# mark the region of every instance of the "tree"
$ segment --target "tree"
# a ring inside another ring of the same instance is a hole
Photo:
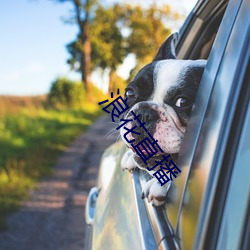
[[[170,33],[170,29],[166,28],[164,24],[164,20],[169,17],[171,13],[169,5],[161,6],[161,8],[154,5],[147,8],[136,6],[116,4],[116,5],[106,8],[100,5],[96,9],[93,15],[94,16],[89,26],[90,30],[91,52],[92,65],[91,70],[98,68],[110,70],[110,81],[109,92],[113,91],[115,87],[114,84],[115,73],[118,67],[129,53],[134,53],[136,56],[137,64],[135,68],[131,71],[132,75],[145,64],[150,62],[153,58],[162,43]],[[81,50],[81,40],[79,35],[77,40],[67,45],[67,49],[71,56],[68,62],[71,66],[71,69],[80,70]]]
[[[99,6],[96,11],[95,19],[91,25],[91,33],[92,55],[93,69],[100,68],[103,70],[109,69],[109,92],[115,91],[115,84],[116,72],[117,68],[124,60],[126,56],[126,47],[124,37],[122,36],[121,29],[118,25],[121,17],[119,14],[120,5],[115,5],[108,8],[104,8],[103,6]]]
[[[163,42],[170,34],[171,30],[165,26],[164,21],[170,14],[171,12],[169,5],[161,6],[160,8],[155,5],[153,5],[145,9],[140,6],[132,7],[128,5],[127,8],[127,15],[126,13],[127,25],[131,31],[130,35],[128,37],[128,52],[136,54],[137,64],[145,64],[151,62],[157,51]]]
[[[77,41],[77,46],[78,52],[74,55],[77,56],[79,61],[80,66],[80,70],[85,89],[88,96],[90,96],[90,83],[91,61],[91,53],[90,30],[90,24],[92,20],[95,7],[97,3],[97,0],[54,0],[62,3],[67,2],[71,2],[74,7],[74,14],[72,18],[74,22],[78,24],[79,30],[79,35]],[[72,51],[73,54],[76,51]]]
[[[121,29],[119,26],[119,21],[122,16],[119,16],[120,10],[120,6],[116,5],[106,8],[100,5],[96,8],[94,17],[90,25],[91,56],[91,71],[100,68],[104,71],[104,70],[109,69],[109,92],[113,92],[115,87],[114,85],[115,83],[114,78],[116,78],[115,72],[117,68],[123,61],[126,55],[126,47],[124,37],[122,36]],[[71,56],[68,62],[73,70],[79,71],[80,67],[81,51],[80,52],[81,44],[80,37],[78,36],[77,40],[72,42],[67,45],[67,49]]]

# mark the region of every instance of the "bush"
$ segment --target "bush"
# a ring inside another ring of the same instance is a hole
[[[82,83],[80,82],[73,81],[66,78],[58,78],[52,83],[48,98],[50,104],[55,107],[82,107],[85,99],[85,91]]]

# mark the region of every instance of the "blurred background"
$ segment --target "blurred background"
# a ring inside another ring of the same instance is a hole
[[[40,177],[51,173],[51,168],[60,154],[73,139],[91,125],[95,118],[104,113],[97,103],[106,99],[110,92],[123,89],[141,67],[152,60],[161,44],[173,31],[177,31],[197,0],[136,1],[94,0],[23,0],[13,1],[3,0],[0,4],[0,29],[1,33],[0,46],[0,176],[0,230],[6,229],[5,218],[8,213],[17,209],[22,201],[28,198],[28,190],[35,186]]]

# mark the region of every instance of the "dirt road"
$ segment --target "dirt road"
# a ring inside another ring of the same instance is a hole
[[[95,185],[99,161],[102,153],[104,149],[114,142],[118,134],[112,135],[107,137],[107,133],[114,127],[109,116],[105,116],[98,119],[86,132],[81,135],[72,143],[59,160],[54,169],[54,173],[51,177],[43,179],[39,184],[37,189],[31,191],[30,200],[24,203],[22,209],[8,217],[7,221],[9,230],[5,232],[0,232],[0,249],[9,250],[79,250],[84,248],[84,210],[88,192],[91,187]]]

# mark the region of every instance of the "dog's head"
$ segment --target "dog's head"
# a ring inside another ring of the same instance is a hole
[[[128,85],[125,91],[125,97],[130,108],[125,114],[124,119],[133,119],[132,112],[140,118],[141,122],[145,122],[145,127],[157,142],[165,154],[175,156],[178,154],[197,90],[206,62],[205,60],[180,60],[176,59],[175,46],[178,39],[178,33],[173,34],[163,43],[153,61],[141,69],[134,78]],[[133,133],[126,134],[126,137],[135,145],[148,136],[144,129],[139,124],[135,119],[125,125],[128,129],[137,126],[136,130],[140,135]],[[146,167],[138,155],[134,154],[134,159],[138,166],[144,168]],[[155,160],[160,157],[156,155],[148,161],[155,165]],[[127,131],[122,127],[121,132],[122,138]],[[132,146],[124,140],[128,147]]]

